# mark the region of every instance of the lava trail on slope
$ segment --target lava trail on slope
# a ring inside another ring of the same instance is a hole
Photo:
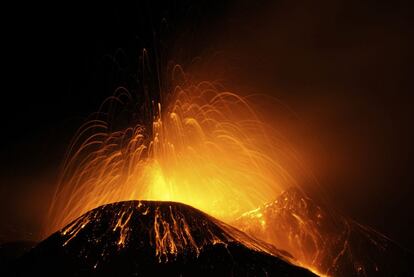
[[[86,213],[59,231],[53,234],[9,266],[12,276],[42,275],[51,276],[228,276],[315,276],[311,272],[294,264],[293,257],[269,244],[260,241],[190,206],[174,202],[144,201],[125,201],[102,206]]]
[[[276,200],[241,216],[233,225],[245,232],[288,251],[298,259],[302,265],[314,269],[320,273],[330,276],[413,276],[412,262],[414,261],[412,253],[398,245],[383,235],[372,229],[343,216],[308,197],[305,193],[297,188],[290,188],[279,196]]]

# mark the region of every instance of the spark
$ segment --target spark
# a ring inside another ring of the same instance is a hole
[[[50,210],[46,235],[59,229],[91,209],[105,204],[128,200],[153,200],[174,201],[188,204],[227,222],[274,199],[287,187],[295,183],[294,179],[279,161],[279,157],[287,156],[289,151],[283,148],[279,137],[274,136],[270,127],[261,120],[252,103],[246,98],[231,92],[221,91],[214,83],[208,82],[193,83],[187,79],[183,84],[178,85],[167,95],[166,100],[146,108],[151,110],[152,118],[146,122],[129,126],[121,130],[113,130],[111,122],[95,119],[84,124],[76,135],[65,162],[57,191]],[[119,97],[111,97],[122,103],[123,90]]]

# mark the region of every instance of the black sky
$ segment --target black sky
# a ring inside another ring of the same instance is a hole
[[[17,5],[4,10],[8,15],[3,20],[2,56],[4,73],[1,107],[2,130],[0,156],[1,229],[0,241],[36,237],[38,226],[56,180],[59,166],[71,137],[86,117],[98,109],[100,103],[120,85],[134,87],[138,74],[142,48],[148,49],[155,66],[174,60],[186,66],[196,57],[201,57],[209,66],[205,76],[224,76],[228,88],[267,94],[279,99],[296,113],[295,120],[285,115],[286,132],[310,164],[322,186],[340,210],[362,222],[372,226],[409,248],[414,249],[412,203],[414,191],[413,157],[414,151],[412,61],[413,38],[411,28],[413,20],[408,3],[401,1],[301,1],[201,1],[139,1],[135,3],[85,4]]]

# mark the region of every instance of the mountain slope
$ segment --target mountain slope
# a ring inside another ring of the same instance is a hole
[[[409,252],[374,230],[358,223],[341,215],[321,204],[317,203],[297,188],[293,188],[286,191],[275,201],[248,213],[246,213],[233,224],[249,234],[288,251],[294,255],[301,263],[311,268],[315,268],[318,272],[332,276],[413,276],[413,270],[411,264],[413,257]]]
[[[95,209],[85,214],[58,232],[50,236],[13,264],[11,268],[12,275],[106,276],[209,276],[213,275],[224,276],[314,276],[310,271],[291,264],[292,258],[287,252],[281,251],[270,245],[252,238],[240,231],[215,219],[200,211],[184,204],[169,202],[139,201],[128,201],[106,205]]]

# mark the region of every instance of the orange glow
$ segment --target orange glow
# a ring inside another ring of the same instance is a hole
[[[294,184],[294,180],[278,159],[288,155],[279,138],[270,127],[264,124],[248,99],[233,93],[222,91],[213,83],[209,82],[194,83],[184,77],[185,81],[165,96],[161,103],[155,104],[150,101],[146,108],[151,110],[152,120],[114,132],[110,121],[97,119],[87,122],[79,131],[73,142],[64,165],[58,189],[52,203],[45,235],[57,230],[91,209],[104,204],[126,200],[164,200],[180,202],[193,206],[213,216],[228,222],[235,219],[244,213],[273,200],[287,187]],[[129,93],[121,89],[111,100],[122,102],[122,97]]]

